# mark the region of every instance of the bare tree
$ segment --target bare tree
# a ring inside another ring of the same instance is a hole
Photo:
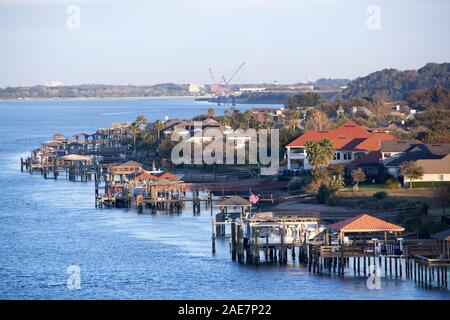
[[[317,109],[313,109],[308,113],[305,126],[305,129],[310,130],[318,130],[318,131],[331,129],[330,128],[332,127],[332,123],[330,119],[328,118],[326,114]]]
[[[352,178],[355,184],[355,189],[358,190],[359,188],[359,183],[364,181],[366,180],[366,176],[364,172],[361,168],[356,168],[358,169],[354,169],[351,173]]]
[[[372,101],[369,108],[375,115],[378,118],[382,117],[388,114],[389,113],[389,109],[385,102],[389,100],[389,96],[384,92],[378,92],[372,97]]]

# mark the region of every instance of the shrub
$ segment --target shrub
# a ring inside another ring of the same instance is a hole
[[[288,188],[288,190],[297,190],[301,189],[302,185],[302,183],[299,177],[294,177],[290,179],[287,186]]]
[[[384,199],[388,197],[388,194],[387,193],[383,191],[380,191],[373,194],[374,199],[375,198],[379,200],[380,200]]]
[[[413,188],[429,188],[439,186],[450,186],[450,181],[439,182],[429,181],[414,181],[412,189]]]
[[[332,193],[334,193],[344,188],[345,186],[344,180],[341,174],[336,176],[332,176],[329,182],[329,188]]]
[[[316,180],[312,180],[305,188],[305,192],[308,193],[314,193],[318,192],[319,188],[321,184],[321,182]]]
[[[330,196],[331,193],[329,189],[325,184],[321,184],[318,190],[317,199],[317,200],[320,204],[324,204],[325,203],[329,200]]]
[[[397,179],[388,179],[386,182],[385,187],[388,189],[396,189],[401,188],[401,184],[399,180]]]

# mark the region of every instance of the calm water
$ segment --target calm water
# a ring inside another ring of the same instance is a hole
[[[363,278],[316,277],[297,264],[284,266],[263,265],[258,267],[242,265],[231,262],[227,241],[218,241],[216,256],[211,255],[210,242],[211,218],[208,211],[194,217],[189,209],[181,215],[138,215],[134,210],[98,210],[94,208],[93,187],[92,183],[72,183],[65,180],[45,180],[39,175],[30,175],[19,171],[19,158],[58,131],[67,135],[82,131],[93,131],[97,128],[109,126],[113,122],[130,121],[141,113],[150,119],[178,116],[187,117],[206,112],[209,104],[195,102],[191,99],[136,99],[128,100],[0,101],[0,299],[96,299],[100,298],[123,299],[133,298],[160,299],[338,299],[450,299],[450,293],[435,289],[424,289],[407,280],[382,279],[382,290],[369,291]],[[79,265],[81,269],[81,290],[67,290],[67,267],[71,265]],[[218,114],[226,107],[216,107]],[[236,106],[241,110],[252,106]]]

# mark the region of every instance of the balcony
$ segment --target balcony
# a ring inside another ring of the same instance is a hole
[[[290,159],[305,159],[306,157],[306,153],[302,151],[297,151],[291,150],[288,155]]]

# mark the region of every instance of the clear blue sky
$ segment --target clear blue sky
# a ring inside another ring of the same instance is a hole
[[[218,77],[224,73],[228,73],[242,61],[246,62],[245,69],[237,76],[236,82],[296,82],[323,77],[355,78],[383,68],[416,69],[428,62],[450,62],[450,1],[444,0],[193,0],[77,0],[0,0],[0,86],[41,84],[46,81],[60,81],[65,84],[96,83],[121,84],[151,84],[163,82],[194,83],[211,83],[207,67],[211,67]],[[81,10],[81,29],[68,30],[66,23],[69,4],[78,4]],[[367,29],[367,6],[377,4],[381,10],[381,30]]]

